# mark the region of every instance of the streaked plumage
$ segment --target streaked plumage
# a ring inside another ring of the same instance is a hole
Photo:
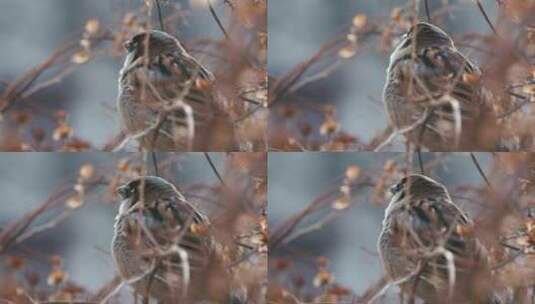
[[[216,265],[221,266],[216,255],[215,243],[209,233],[200,233],[193,228],[196,224],[200,231],[209,230],[209,222],[196,208],[185,200],[172,184],[159,177],[145,176],[131,181],[117,190],[122,200],[116,220],[114,237],[112,243],[112,253],[117,269],[123,280],[127,282],[142,296],[148,294],[162,303],[188,303],[208,295],[206,280],[209,271],[213,273]],[[176,244],[187,255],[187,259],[181,259],[180,252],[173,250]],[[185,290],[185,281],[189,275],[189,282]]]
[[[496,149],[497,141],[496,119],[490,103],[490,95],[484,91],[480,81],[481,73],[479,69],[457,50],[451,38],[438,27],[424,22],[419,22],[405,34],[391,55],[383,97],[391,124],[399,131],[415,125],[419,126],[404,134],[411,143],[423,146],[432,151],[442,151],[491,150]]]
[[[486,251],[472,233],[462,233],[470,230],[472,223],[465,213],[454,204],[446,188],[435,181],[422,175],[411,175],[404,178],[390,190],[393,196],[385,212],[382,231],[379,238],[378,247],[384,267],[391,280],[398,280],[418,271],[420,266],[420,273],[401,285],[403,292],[409,294],[414,291],[414,295],[422,299],[427,303],[478,303],[483,304],[498,303],[488,288],[490,274]],[[449,265],[445,254],[438,252],[439,247],[452,254],[453,260]],[[454,271],[447,270],[454,266]],[[435,252],[434,256],[429,254]]]
[[[137,137],[142,148],[146,150],[183,151],[189,150],[200,151],[226,151],[234,149],[234,127],[229,115],[225,112],[223,98],[216,91],[213,75],[185,50],[177,39],[164,32],[154,30],[138,34],[124,44],[128,53],[120,73],[119,84],[119,94],[117,103],[122,125],[128,135]],[[191,115],[187,115],[189,107]],[[182,107],[185,103],[188,107]]]

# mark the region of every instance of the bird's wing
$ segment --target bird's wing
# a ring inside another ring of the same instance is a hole
[[[451,276],[450,270],[454,269],[457,278],[472,275],[478,270],[485,268],[487,255],[484,248],[477,240],[471,231],[472,224],[466,215],[447,197],[433,197],[412,202],[408,212],[409,227],[423,245],[428,248],[428,253],[440,247],[446,250],[437,251],[435,255],[426,259],[427,265],[421,276],[439,288],[445,288],[439,284],[447,283]],[[448,260],[446,252],[452,253],[453,260]]]
[[[175,54],[173,57],[176,64],[180,66],[185,70],[191,75],[194,75],[208,81],[213,82],[215,78],[212,73],[205,68],[202,64],[193,57],[186,53],[181,53],[181,55],[179,56]]]
[[[140,208],[126,215],[129,226],[136,229],[127,229],[129,240],[137,254],[142,255],[146,264],[156,266],[152,271],[147,265],[146,281],[151,281],[151,289],[162,294],[179,293],[187,282],[191,286],[198,286],[204,276],[203,274],[213,263],[213,250],[214,242],[208,229],[209,222],[195,207],[186,201],[182,196],[178,195],[162,198],[144,204],[145,208]]]
[[[415,200],[410,205],[407,211],[407,224],[420,239],[423,245],[430,246],[445,245],[446,249],[456,252],[460,252],[464,250],[464,240],[459,234],[457,229],[458,225],[468,225],[469,223],[465,214],[445,197],[434,197]]]
[[[179,99],[189,106],[193,115],[195,125],[201,125],[209,121],[219,109],[215,92],[214,76],[204,67],[192,57],[188,55],[180,55],[175,53],[159,55],[154,63],[155,75],[151,79],[163,99],[171,101]],[[175,121],[169,121],[176,125],[187,125],[185,110],[181,108],[177,108],[173,115],[168,116]],[[174,103],[178,105],[181,103]]]
[[[461,117],[468,119],[477,119],[479,115],[479,108],[482,102],[482,91],[480,83],[479,85],[480,71],[470,61],[454,48],[443,46],[445,47],[431,47],[421,50],[417,55],[413,65],[414,77],[414,86],[423,96],[430,95],[435,99],[439,99],[443,96],[447,95],[458,101],[461,107]],[[444,104],[438,107],[447,115],[453,111],[451,105]]]
[[[206,100],[213,97],[211,93],[211,88],[214,84],[214,76],[194,58],[186,54],[170,53],[171,54],[164,53],[158,56],[155,63],[163,78],[170,78],[179,81],[180,84],[175,83],[175,85],[180,85],[179,89],[188,90],[188,93],[194,102],[211,102],[211,100]],[[191,83],[186,84],[187,80]]]
[[[191,103],[209,103],[213,101],[212,87],[214,84],[214,76],[191,56],[175,53],[163,53],[152,58],[148,64],[144,62],[142,57],[132,63],[129,67],[125,69],[122,75],[122,79],[126,79],[130,83],[137,83],[137,87],[142,88],[156,101],[160,101],[164,100],[169,102],[179,98]]]
[[[209,222],[194,206],[178,197],[161,199],[153,206],[147,209],[147,218],[157,224],[151,230],[160,244],[170,245],[174,244],[178,245],[181,250],[185,250],[188,254],[188,260],[191,269],[201,268],[205,265],[212,250],[212,239],[209,232]],[[177,252],[166,262],[174,265],[178,268],[182,268],[180,261],[179,254]]]

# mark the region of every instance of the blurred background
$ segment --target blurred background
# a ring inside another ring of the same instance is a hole
[[[55,0],[37,1],[31,0],[9,1],[0,1],[0,25],[3,29],[0,33],[3,46],[0,50],[0,92],[7,82],[11,81],[43,62],[59,47],[68,41],[72,42],[80,39],[88,20],[98,21],[99,29],[115,31],[126,22],[125,16],[143,7],[145,2],[151,3],[153,1],[131,0],[108,0],[104,1],[82,0],[77,1],[65,0]],[[100,148],[120,131],[118,117],[115,112],[118,74],[125,54],[121,49],[112,49],[112,41],[104,39],[98,48],[91,61],[78,67],[61,82],[42,91],[28,100],[17,103],[12,112],[26,110],[34,115],[30,118],[29,123],[33,129],[41,128],[47,131],[55,125],[55,111],[63,110],[69,113],[67,121],[74,131],[73,135],[86,141],[96,148]],[[168,0],[163,7],[165,16],[174,15],[166,30],[176,35],[188,46],[192,38],[220,39],[222,34],[210,13],[204,1],[192,0]],[[9,150],[7,135],[14,132],[16,118],[7,114],[0,126],[4,134],[3,143]],[[212,1],[224,25],[229,20],[222,1]],[[191,52],[210,68],[212,64],[199,55],[198,50]],[[48,77],[58,69],[52,69],[40,77],[39,81]],[[154,13],[152,25],[157,28],[157,20]],[[28,134],[17,134],[23,137]],[[68,63],[72,58],[67,58]]]
[[[287,286],[295,286],[301,276],[305,281],[305,291],[311,291],[312,281],[318,271],[317,256],[327,257],[329,261],[327,269],[332,273],[335,282],[359,295],[379,280],[384,274],[377,252],[376,245],[381,228],[384,212],[389,200],[385,191],[399,179],[395,174],[387,178],[387,167],[393,168],[392,161],[403,168],[407,157],[405,153],[361,153],[270,153],[268,164],[269,177],[268,182],[268,202],[269,226],[272,234],[292,217],[312,204],[325,198],[325,207],[304,218],[297,227],[294,232],[319,223],[334,214],[335,218],[329,221],[288,243],[283,243],[275,250],[270,252],[269,279]],[[478,215],[480,211],[463,199],[462,190],[470,186],[480,187],[485,185],[468,153],[438,154],[423,153],[423,163],[428,169],[427,174],[446,185],[455,201],[473,216]],[[343,208],[335,209],[336,190],[342,186],[346,170],[352,166],[358,166],[361,177],[369,176],[376,182],[352,193],[351,198]],[[485,153],[475,154],[484,172],[490,170],[492,155]],[[285,271],[279,272],[273,270],[286,265],[276,262],[280,259],[289,259],[291,264]],[[420,172],[415,158],[412,173]],[[331,190],[335,191],[334,197],[325,195]]]
[[[6,274],[17,275],[20,279],[32,272],[41,273],[40,287],[47,286],[47,275],[51,270],[50,258],[55,255],[59,256],[63,261],[62,269],[67,272],[69,281],[85,288],[92,292],[101,287],[115,275],[110,249],[114,221],[119,205],[113,194],[117,177],[126,175],[144,162],[141,154],[119,153],[79,153],[75,154],[43,153],[1,153],[0,158],[0,191],[2,198],[0,205],[0,230],[8,228],[7,224],[19,219],[47,201],[57,201],[57,205],[38,217],[30,227],[32,229],[55,218],[63,209],[72,211],[65,220],[17,245],[3,253],[0,269],[0,279],[6,279]],[[200,185],[218,185],[219,181],[202,153],[190,153],[178,154],[162,153],[158,154],[160,173],[180,188],[186,197],[204,211],[210,208],[198,195]],[[84,185],[86,194],[77,207],[73,208],[68,196],[58,194],[67,189],[71,194],[75,184]],[[23,257],[25,265],[20,272],[13,272],[13,268],[8,268],[10,255]],[[215,165],[221,171],[225,166],[226,155],[220,153],[210,153]],[[86,183],[79,181],[82,175],[88,176],[91,171],[93,176]],[[151,160],[148,166],[149,174],[153,174]],[[88,166],[94,169],[89,172]]]
[[[355,55],[348,59],[343,59],[341,64],[328,77],[322,77],[299,90],[294,96],[286,96],[273,110],[276,114],[283,105],[292,105],[296,107],[297,122],[307,121],[312,127],[312,135],[321,137],[317,128],[323,121],[322,115],[309,110],[332,105],[336,112],[336,118],[342,130],[356,137],[358,141],[367,143],[376,135],[386,128],[388,124],[382,101],[382,94],[391,47],[380,49],[380,34],[358,40]],[[349,32],[354,17],[359,14],[366,15],[368,24],[386,25],[392,22],[392,13],[395,8],[407,8],[412,1],[400,0],[364,0],[360,1],[344,0],[331,1],[325,0],[294,0],[290,1],[274,0],[269,2],[269,22],[268,74],[277,78],[284,75],[298,64],[312,57],[322,47],[336,38],[344,38]],[[492,33],[474,2],[463,0],[446,1],[453,8],[444,15],[444,29],[454,37],[471,32],[485,35]],[[482,1],[483,5],[491,20],[495,20],[497,9],[495,1]],[[446,11],[437,9],[443,5],[444,1],[428,1],[431,13]],[[387,151],[404,151],[403,141],[399,138],[395,144],[387,148]],[[303,78],[314,74],[327,66],[325,62],[310,69]],[[420,5],[420,19],[425,21],[424,1],[417,1]],[[285,121],[275,118],[272,126],[285,125]],[[291,135],[298,138],[299,130]],[[329,58],[322,61],[331,62],[335,59]],[[287,110],[281,110],[284,114],[289,116]],[[469,57],[477,62],[477,58]],[[467,49],[461,47],[462,52]]]

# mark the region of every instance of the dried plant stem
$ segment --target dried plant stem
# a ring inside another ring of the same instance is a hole
[[[152,159],[154,170],[156,176],[160,176],[159,171],[157,157],[156,152],[152,151],[151,153]]]
[[[419,165],[419,166],[421,174],[424,174],[425,176],[425,171],[423,162],[422,157],[422,153],[420,148],[418,146],[416,151]]]
[[[428,0],[424,0],[425,10],[427,18],[427,22],[432,23],[431,15],[430,12],[429,7]]]
[[[377,300],[386,293],[386,291],[392,287],[397,286],[406,282],[407,282],[417,275],[420,271],[420,267],[417,267],[417,269],[404,277],[401,278],[391,282],[389,282],[383,286],[382,287],[382,288],[378,290],[376,294],[375,293],[367,303],[370,304],[374,303]]]
[[[485,174],[478,161],[474,153],[472,152],[470,152],[470,156],[472,160],[472,161],[476,167],[476,168],[481,176],[482,177],[489,188],[492,189],[492,186]]]
[[[217,169],[211,157],[208,152],[205,152],[203,153],[212,170],[220,182],[223,186],[227,186],[226,185],[223,179]]]
[[[90,301],[102,304],[108,303],[109,299],[117,293],[123,286],[125,282],[123,282],[122,278],[118,275],[117,275],[109,281],[102,287],[97,291],[95,296],[90,299]]]
[[[230,36],[229,35],[225,29],[214,8],[212,4],[211,0],[205,0],[207,1],[210,12],[217,24],[219,28],[222,32],[226,38],[226,39],[230,40]]]
[[[165,26],[162,14],[161,6],[160,5],[160,1],[158,0],[154,0],[154,1],[156,5],[158,18],[161,31],[165,31]]]
[[[485,20],[494,33],[494,34],[498,35],[498,33],[490,20],[490,19],[487,14],[482,5],[480,0],[476,0],[476,3],[480,11],[483,15]]]
[[[321,230],[325,225],[332,221],[336,218],[337,214],[336,212],[331,212],[326,216],[324,217],[320,220],[311,225],[298,230],[286,237],[283,244],[287,244],[298,238],[315,231]]]
[[[428,115],[427,108],[421,118],[411,125],[401,129],[396,130],[374,149],[374,152],[379,152],[393,140],[399,135],[412,131],[426,121]]]

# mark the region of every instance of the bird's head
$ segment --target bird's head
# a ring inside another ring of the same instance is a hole
[[[159,199],[177,197],[182,200],[184,200],[183,196],[178,191],[174,185],[162,178],[154,176],[142,176],[134,179],[116,189],[117,194],[121,199],[122,201],[120,213],[124,213],[135,204],[141,201],[144,204],[149,204]]]
[[[399,182],[390,187],[390,193],[392,194],[392,198],[390,204],[392,206],[402,203],[409,194],[412,201],[433,196],[449,196],[446,188],[438,182],[426,176],[418,174],[412,174],[402,178]]]
[[[418,22],[413,26],[402,36],[396,47],[394,52],[392,54],[391,61],[406,55],[411,54],[413,46],[416,48],[416,52],[427,47],[440,46],[447,46],[452,47],[454,46],[453,41],[447,33],[438,27],[432,24],[424,22]]]
[[[166,53],[177,52],[181,53],[185,52],[184,48],[176,38],[162,31],[154,30],[142,32],[135,35],[124,43],[124,47],[127,51],[128,55],[132,57],[132,61],[143,55],[148,49],[149,57],[156,56],[162,53]]]

